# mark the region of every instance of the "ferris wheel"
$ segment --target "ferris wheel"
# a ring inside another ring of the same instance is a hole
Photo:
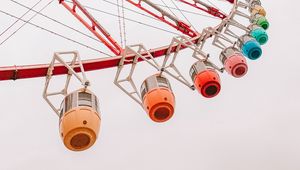
[[[163,0],[159,2],[148,0],[130,0],[102,1],[116,6],[116,12],[109,14],[117,18],[118,24],[115,28],[121,39],[117,41],[111,33],[91,12],[100,10],[84,4],[78,0],[59,0],[56,5],[65,9],[65,15],[73,16],[74,21],[80,22],[86,28],[86,32],[80,31],[50,17],[42,12],[53,0],[38,11],[34,9],[42,0],[30,7],[14,0],[10,1],[28,10],[21,17],[14,15],[7,11],[0,10],[0,13],[16,19],[16,22],[23,22],[22,28],[26,23],[60,37],[68,40],[100,53],[106,57],[84,60],[77,51],[55,52],[50,64],[38,64],[15,66],[0,66],[0,81],[36,78],[45,77],[45,87],[43,93],[43,97],[59,118],[60,135],[65,146],[72,151],[82,151],[88,149],[95,143],[100,129],[101,119],[98,97],[89,88],[91,83],[86,72],[115,67],[114,84],[140,106],[144,109],[152,122],[163,123],[175,116],[175,98],[169,79],[171,78],[184,85],[191,90],[196,90],[205,98],[212,98],[218,95],[221,90],[221,78],[220,73],[224,72],[236,78],[240,78],[246,75],[248,71],[247,60],[258,60],[262,55],[262,45],[266,44],[268,40],[267,30],[269,26],[266,16],[266,12],[260,0],[173,0],[167,1]],[[145,25],[151,28],[171,33],[172,37],[166,45],[150,48],[144,45],[142,38],[140,43],[128,45],[126,27],[129,21]],[[109,52],[89,46],[34,23],[30,21],[35,15],[40,15],[89,38],[103,44]],[[218,24],[214,25],[208,25],[201,29],[191,22],[187,14],[193,14],[192,10],[198,11],[197,15],[206,16],[204,20],[216,20]],[[134,20],[124,14],[129,10],[166,25],[168,30],[140,21]],[[176,61],[184,51],[190,51],[191,55],[187,56],[194,62],[186,66],[189,70],[188,76],[178,67]],[[48,90],[54,76],[66,76],[65,85],[56,91]],[[152,74],[144,78],[143,82],[138,84],[135,79],[134,74],[144,71],[136,67],[142,63],[145,70],[149,68],[153,70]],[[70,91],[71,78],[76,80],[81,88]],[[50,97],[63,95],[63,99],[60,105],[56,105]],[[22,19],[30,11],[36,14],[28,20]],[[223,10],[218,4],[220,3],[227,8]],[[0,34],[0,38],[10,27],[9,27]],[[0,43],[6,43],[10,36]],[[209,51],[206,47],[209,47],[215,51]],[[217,51],[219,55],[211,55]]]

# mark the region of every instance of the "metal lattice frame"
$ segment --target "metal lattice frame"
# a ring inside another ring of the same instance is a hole
[[[61,95],[65,96],[68,94],[68,90],[72,76],[74,76],[81,84],[84,88],[87,88],[90,84],[86,77],[86,76],[79,53],[76,51],[72,51],[68,52],[55,52],[52,60],[48,68],[43,95],[43,97],[50,106],[55,112],[58,116],[60,113],[60,108],[54,105],[50,99],[48,98],[52,96],[57,96]],[[68,71],[65,84],[62,90],[61,90],[54,92],[48,92],[49,86],[55,70],[55,64],[59,64],[67,69]],[[63,55],[73,55],[71,62],[67,62],[63,60]],[[78,72],[82,73],[81,74],[81,75],[77,73]]]
[[[117,74],[116,74],[114,82],[116,86],[117,86],[130,97],[140,105],[142,106],[141,98],[141,94],[140,93],[137,89],[135,81],[133,79],[133,75],[136,70],[136,66],[139,61],[145,61],[151,66],[158,71],[161,70],[161,67],[155,59],[151,54],[145,47],[145,46],[141,44],[136,44],[138,45],[126,46],[118,67]],[[125,77],[121,78],[121,74],[123,70],[126,63],[131,63],[131,66],[129,74]],[[123,83],[129,83],[131,87],[132,91],[124,86]],[[128,54],[135,56],[133,57],[128,57],[127,58]]]
[[[193,53],[192,57],[193,57],[197,60],[198,60],[202,61],[207,60],[208,56],[209,55],[204,52],[203,52],[201,47],[200,44],[197,44],[191,41],[188,37],[183,36],[179,36],[173,38],[170,45],[168,49],[162,65],[162,72],[165,72],[180,82],[184,84],[193,90],[195,89],[193,83],[190,83],[183,75],[177,67],[175,63],[179,53],[181,52],[181,48],[185,47],[193,51]],[[174,47],[176,51],[172,52],[172,50]],[[176,74],[172,73],[171,70],[175,71]],[[168,65],[169,60],[171,60],[171,61]]]

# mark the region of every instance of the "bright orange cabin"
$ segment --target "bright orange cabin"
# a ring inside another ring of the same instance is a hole
[[[87,149],[91,147],[95,142],[97,138],[100,128],[101,120],[98,108],[98,99],[94,94],[89,91],[85,89],[81,89],[70,94],[66,96],[62,103],[60,119],[60,132],[64,145],[69,149],[73,151],[82,151]]]
[[[175,101],[175,97],[171,89],[170,83],[169,82],[165,77],[158,75],[153,75],[149,77],[143,82],[143,83],[141,87],[141,93],[143,101],[143,105],[150,118],[155,122],[165,122],[169,120],[173,115],[174,113]]]
[[[199,93],[203,95],[204,97],[209,98],[216,97],[214,96],[218,95],[221,89],[220,80],[220,78],[218,74],[215,70],[215,69],[210,66],[205,64],[204,62],[199,61],[192,65],[192,66],[190,70],[190,75],[194,83],[195,88],[197,89]]]

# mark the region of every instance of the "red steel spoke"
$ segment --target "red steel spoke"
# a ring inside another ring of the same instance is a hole
[[[119,55],[121,54],[122,50],[121,46],[115,41],[105,29],[105,28],[101,26],[97,20],[76,0],[72,0],[73,4],[72,6],[68,5],[64,0],[59,0],[60,5],[61,4],[74,16],[90,31],[114,53],[114,54]],[[81,17],[76,11],[76,9],[79,9],[89,20],[90,24]]]
[[[169,25],[178,30],[184,34],[190,36],[190,37],[194,37],[198,35],[199,33],[191,29],[191,26],[184,22],[180,20],[179,20],[174,16],[165,11],[161,8],[156,5],[150,1],[148,0],[140,0],[137,2],[132,1],[134,0],[126,0],[130,3],[142,10],[153,16],[163,22]],[[147,4],[148,5],[147,7],[150,7],[157,12],[161,14],[159,15],[155,14],[155,13],[150,11],[150,9],[147,9],[146,6],[143,6],[143,4]]]
[[[181,2],[189,5],[205,12],[216,17],[218,17],[222,19],[226,18],[226,15],[221,12],[217,9],[209,5],[204,3],[199,0],[177,0]],[[234,1],[232,0],[228,0],[229,2],[234,3],[232,2],[230,1]]]

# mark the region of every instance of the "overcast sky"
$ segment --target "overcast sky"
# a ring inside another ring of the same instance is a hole
[[[116,69],[102,70],[88,73],[88,77],[92,83],[91,89],[99,97],[102,122],[99,138],[92,148],[86,151],[77,153],[67,150],[60,139],[58,128],[58,118],[42,98],[45,78],[0,82],[1,105],[0,122],[0,170],[78,170],[83,169],[100,170],[213,170],[300,170],[300,164],[300,92],[299,35],[297,31],[300,27],[300,16],[297,12],[300,2],[295,0],[283,1],[262,0],[267,11],[267,15],[271,25],[268,31],[270,39],[269,43],[263,47],[263,57],[256,61],[249,61],[249,70],[248,75],[240,79],[231,78],[226,72],[221,76],[222,82],[222,91],[218,97],[207,100],[195,91],[191,91],[181,84],[171,79],[172,86],[176,97],[176,110],[173,118],[165,124],[157,124],[150,121],[143,109],[113,85],[113,81]],[[53,52],[58,51],[78,50],[84,59],[99,57],[99,53],[50,34],[32,26],[27,25],[0,47],[0,66],[42,63],[49,63],[52,58]],[[143,43],[149,48],[156,47],[169,44],[173,35],[169,33],[133,23],[128,22],[126,26],[128,44]],[[42,17],[37,17],[31,21],[96,48],[108,52],[103,45],[77,34]],[[88,33],[66,10],[55,1],[46,9],[44,13],[75,28]],[[117,19],[100,13],[92,12],[118,41],[119,39]],[[190,14],[185,14],[200,32],[202,28],[216,24],[218,20]],[[0,10],[7,11],[19,17],[27,10],[8,0],[1,0],[0,5]],[[127,11],[126,16],[169,30],[176,31],[163,24]],[[84,3],[105,11],[116,13],[116,7],[108,4],[101,0]],[[192,63],[189,51],[180,56],[180,67],[186,72]],[[0,33],[16,20],[0,13]],[[21,22],[0,38],[1,42],[21,24]],[[137,80],[150,75],[141,71],[136,74]],[[19,1],[31,7],[38,0]],[[231,7],[220,1],[220,6],[227,12]],[[51,0],[44,0],[36,9],[37,10]],[[56,87],[60,87],[63,77],[57,79]],[[181,4],[182,8],[196,12],[198,11]],[[30,13],[25,19],[30,18],[34,13]],[[126,3],[126,7],[135,8]],[[216,50],[214,57],[218,58]],[[175,13],[182,18],[179,12]],[[170,1],[164,1],[171,5]],[[142,67],[147,65],[143,62]]]

